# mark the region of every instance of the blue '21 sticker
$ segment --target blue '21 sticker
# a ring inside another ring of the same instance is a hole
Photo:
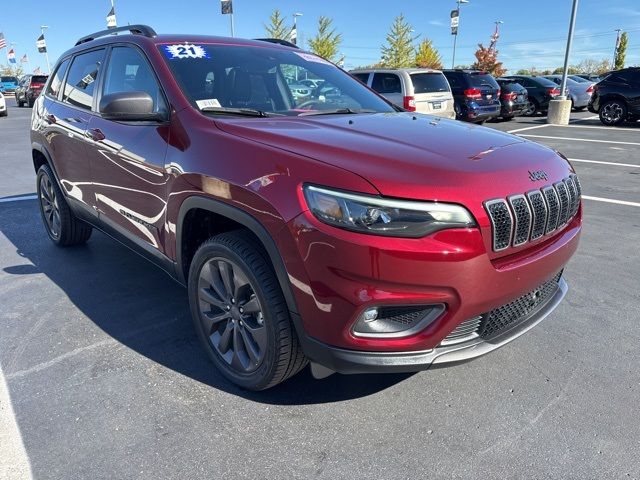
[[[203,46],[185,43],[186,44],[181,44],[165,45],[165,53],[169,59],[191,59],[210,58]]]

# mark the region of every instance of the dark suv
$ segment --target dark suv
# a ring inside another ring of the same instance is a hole
[[[500,116],[501,105],[500,100],[500,87],[493,77],[487,72],[472,70],[453,69],[455,70],[442,70],[449,83],[454,97],[454,107],[457,119],[476,123],[480,123]]]
[[[538,113],[546,114],[548,110],[550,100],[557,98],[560,94],[560,90],[556,84],[550,80],[542,77],[534,76],[515,75],[504,77],[516,81],[526,89],[528,94],[528,106],[523,115],[532,116]]]
[[[85,243],[95,227],[119,240],[187,286],[194,327],[212,361],[227,378],[247,389],[266,389],[297,373],[310,361],[312,374],[419,371],[436,364],[463,361],[491,351],[524,333],[554,310],[568,290],[561,273],[577,248],[581,229],[580,184],[568,160],[548,148],[507,134],[412,112],[403,112],[334,65],[310,53],[268,41],[188,35],[157,35],[150,27],[138,25],[99,32],[79,40],[75,47],[63,54],[33,110],[31,138],[41,214],[47,235],[60,247]],[[316,78],[337,92],[329,97],[320,93],[296,99],[285,78]]]
[[[504,119],[509,120],[516,116],[524,114],[529,108],[529,104],[528,93],[526,89],[514,79],[504,78],[497,78],[496,80],[500,87],[501,91],[500,97],[501,105],[501,109],[500,116]]]
[[[22,107],[26,104],[30,107],[32,107],[35,101],[40,94],[48,78],[48,75],[26,75],[20,79],[18,86],[15,91],[15,97],[18,107]]]
[[[589,111],[598,114],[602,123],[606,125],[619,125],[626,121],[637,121],[640,117],[640,67],[633,67],[612,72],[594,86],[593,93],[588,106]]]

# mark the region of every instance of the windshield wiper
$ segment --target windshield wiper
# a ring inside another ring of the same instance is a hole
[[[355,110],[348,108],[338,108],[340,109],[322,110],[305,112],[298,115],[299,116],[310,116],[319,115],[340,114],[348,114],[371,113],[377,113],[373,110]]]
[[[270,115],[263,111],[254,109],[242,108],[216,107],[205,107],[200,109],[201,112],[211,113],[233,115],[247,116],[256,117],[269,117]]]

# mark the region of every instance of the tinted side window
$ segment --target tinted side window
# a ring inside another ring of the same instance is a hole
[[[117,47],[112,49],[106,73],[104,85],[103,95],[107,95],[120,92],[142,91],[149,94],[154,102],[154,112],[165,112],[166,108],[164,99],[156,77],[146,59],[137,49],[129,47]]]
[[[366,85],[370,74],[368,73],[354,73],[352,75]]]
[[[91,109],[96,82],[104,55],[104,50],[98,50],[78,55],[73,59],[64,88],[62,100],[75,106],[89,110]]]
[[[60,64],[54,73],[51,80],[47,90],[46,94],[57,98],[61,87],[64,76],[68,68],[69,64],[69,59],[66,59]]]
[[[402,93],[401,81],[398,75],[390,73],[375,73],[373,79],[372,84],[372,88],[380,93],[384,93],[388,94],[393,93]]]

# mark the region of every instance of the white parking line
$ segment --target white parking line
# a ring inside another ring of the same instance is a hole
[[[631,145],[640,146],[640,143],[634,142],[627,142],[606,140],[590,139],[585,139],[569,137],[563,137],[549,136],[539,135],[523,134],[521,137],[550,139],[554,140],[577,141],[585,142],[602,143],[618,144],[627,145]]]
[[[5,479],[28,479],[32,478],[30,465],[19,428],[15,419],[15,414],[11,402],[7,385],[1,367],[0,369],[0,478]]]
[[[599,117],[598,115],[594,115],[589,117],[576,119],[570,120],[570,123],[575,123],[583,121],[587,121],[592,120],[599,119]]]
[[[550,126],[550,124],[541,124],[543,125],[539,125],[521,128],[507,131],[507,133],[515,133],[523,131],[531,130],[535,129],[544,128]]]
[[[640,168],[640,165],[628,164],[625,163],[609,162],[592,160],[572,158],[568,158],[572,162],[577,162],[588,163],[608,165],[614,166],[618,166],[636,168]]]
[[[634,127],[624,128],[608,126],[604,126],[582,125],[577,125],[574,124],[570,125],[557,125],[558,127],[567,128],[595,129],[600,129],[612,131],[617,131],[638,133],[640,130]]]
[[[610,199],[606,198],[589,196],[583,194],[581,198],[589,200],[602,202],[606,203],[610,203],[629,206],[640,207],[640,203],[618,200]]]
[[[33,195],[25,195],[21,196],[4,198],[0,198],[0,203],[7,203],[12,202],[29,200],[33,200],[38,198],[37,195],[31,194]]]

